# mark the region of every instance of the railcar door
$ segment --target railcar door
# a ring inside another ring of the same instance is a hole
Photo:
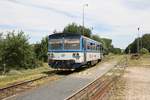
[[[83,38],[83,43],[84,55],[84,62],[88,61],[87,60],[87,56],[86,49],[86,39]]]

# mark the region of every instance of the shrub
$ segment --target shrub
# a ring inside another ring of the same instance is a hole
[[[150,52],[145,48],[143,48],[140,50],[140,54],[148,54]]]
[[[5,39],[4,38],[3,45],[2,58],[2,62],[6,64],[6,69],[20,69],[35,68],[37,66],[35,54],[33,48],[33,46],[29,44],[28,39],[28,38],[22,31],[17,33],[14,31],[10,32],[8,32]]]

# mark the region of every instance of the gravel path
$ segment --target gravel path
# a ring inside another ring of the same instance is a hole
[[[149,67],[137,66],[131,66],[133,67],[128,67],[126,70],[126,72],[122,78],[118,83],[117,81],[116,89],[117,89],[114,94],[114,96],[112,96],[110,100],[150,100],[150,65]]]
[[[65,77],[50,84],[46,84],[45,86],[42,86],[36,89],[32,90],[29,91],[21,94],[19,94],[15,96],[10,97],[4,100],[64,100],[64,99],[80,89],[97,78],[101,76],[113,67],[117,62],[115,59],[109,63],[107,62],[100,64],[96,65],[98,66],[93,67],[81,72],[69,75]]]

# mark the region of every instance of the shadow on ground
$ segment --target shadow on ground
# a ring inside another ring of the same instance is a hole
[[[73,70],[53,70],[42,72],[45,74],[49,76],[53,74],[62,75],[70,75],[71,74],[80,72],[85,70],[91,67],[83,66],[85,67],[81,67],[77,69],[72,71]]]

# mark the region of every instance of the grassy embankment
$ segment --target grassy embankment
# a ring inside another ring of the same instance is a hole
[[[49,65],[45,64],[43,65],[45,66],[34,69],[22,70],[18,70],[20,71],[13,70],[8,73],[4,75],[0,75],[0,88],[5,87],[9,85],[23,81],[28,80],[34,79],[42,76],[46,76],[47,75],[46,71],[47,72],[51,70],[48,66]]]

